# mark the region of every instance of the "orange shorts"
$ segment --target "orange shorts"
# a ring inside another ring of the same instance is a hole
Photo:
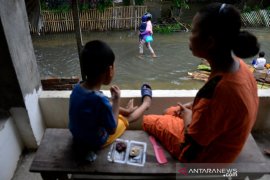
[[[143,118],[143,129],[150,134],[156,137],[161,143],[170,153],[172,155],[177,159],[180,153],[180,144],[184,142],[184,124],[183,119],[179,118],[181,117],[176,116],[176,112],[179,108],[179,106],[174,106],[167,109],[164,115],[145,115]]]

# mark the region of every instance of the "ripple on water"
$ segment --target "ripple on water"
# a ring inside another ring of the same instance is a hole
[[[86,42],[90,40],[99,39],[108,43],[112,48],[116,56],[115,64],[116,70],[116,75],[112,83],[118,84],[123,89],[138,89],[143,82],[149,82],[156,89],[195,89],[201,87],[204,82],[190,79],[187,75],[187,72],[194,71],[201,60],[193,56],[188,47],[190,33],[175,33],[163,35],[164,34],[154,34],[154,40],[152,46],[158,57],[156,58],[152,58],[148,50],[144,47],[145,54],[140,59],[138,56],[139,51],[138,46],[138,37],[134,31],[125,31],[121,32],[93,32],[83,34],[83,41]],[[73,76],[80,76],[80,68],[76,43],[74,34],[66,33],[64,34],[50,35],[35,37],[32,38],[38,65],[41,77],[52,76],[64,76],[68,77]],[[270,33],[270,29],[250,29],[257,36],[261,46],[261,50],[265,51],[268,64],[270,61]],[[244,60],[248,63],[251,62],[252,58]]]

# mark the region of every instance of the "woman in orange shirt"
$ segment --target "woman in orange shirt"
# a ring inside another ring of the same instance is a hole
[[[199,90],[193,102],[185,105],[180,104],[167,110],[166,115],[152,115],[144,116],[143,129],[158,138],[168,151],[181,162],[214,163],[230,163],[234,161],[241,151],[246,140],[255,122],[258,108],[257,83],[246,65],[241,58],[245,58],[253,56],[257,54],[259,50],[259,46],[257,42],[257,38],[249,32],[240,30],[241,26],[241,20],[239,11],[233,6],[228,4],[214,3],[201,9],[194,17],[192,25],[192,33],[190,37],[190,49],[194,56],[207,60],[211,67],[211,73],[209,78],[205,85]]]

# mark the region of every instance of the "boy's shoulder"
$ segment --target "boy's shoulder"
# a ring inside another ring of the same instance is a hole
[[[87,89],[83,88],[79,83],[75,85],[73,89],[72,93],[83,94],[89,97],[96,97],[103,98],[107,98],[107,96],[105,96],[105,95],[102,91]]]
[[[93,91],[93,93],[97,96],[101,98],[109,98],[101,91]]]

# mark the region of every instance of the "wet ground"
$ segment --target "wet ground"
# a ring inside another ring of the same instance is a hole
[[[129,31],[95,32],[83,33],[83,42],[85,43],[91,40],[98,39],[107,42],[112,48],[116,56],[116,75],[113,82],[119,85],[121,89],[138,89],[144,81],[151,84],[154,89],[197,89],[203,85],[203,81],[193,80],[186,73],[194,71],[201,61],[199,58],[193,56],[188,47],[190,32],[182,32],[167,34],[154,34],[154,40],[152,46],[158,57],[156,58],[152,58],[149,52],[145,48],[145,55],[141,58],[138,57],[138,38],[137,34],[133,30]],[[50,76],[67,77],[76,76],[80,76],[80,71],[77,48],[76,46],[75,35],[72,33],[66,33],[64,34],[56,34],[37,36],[32,37],[39,70],[42,78]],[[259,41],[261,44],[261,50],[265,51],[268,63],[270,63],[270,29],[250,29],[257,36]],[[249,63],[251,62],[252,58],[245,60]]]

